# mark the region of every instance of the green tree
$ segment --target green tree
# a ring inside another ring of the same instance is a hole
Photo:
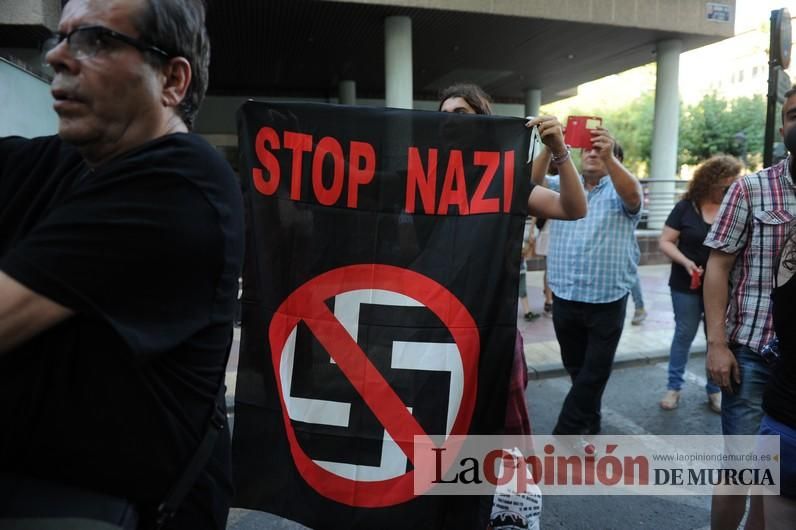
[[[717,153],[726,153],[741,157],[745,153],[754,157],[762,153],[765,122],[765,101],[762,96],[748,97],[726,100],[714,93],[704,96],[700,102],[685,109],[680,125],[680,163],[697,164]],[[742,135],[746,143],[739,140]]]
[[[698,103],[681,109],[679,118],[678,163],[695,165],[718,153],[730,154],[741,157],[745,150],[750,165],[757,165],[762,158],[765,121],[765,100],[763,96],[745,97],[729,100],[723,99],[716,92],[705,96]],[[619,106],[596,113],[603,117],[604,125],[621,144],[625,153],[625,165],[638,177],[646,177],[651,156],[652,135],[654,120],[654,90],[641,93],[636,99]],[[568,115],[593,115],[595,110],[582,110],[576,106],[568,109]],[[574,153],[577,163],[580,157]],[[667,119],[659,115],[658,119]],[[745,142],[739,140],[741,135]]]
[[[643,175],[651,154],[651,143],[654,114],[654,91],[643,92],[639,97],[623,106],[609,110],[603,113],[604,123],[611,133],[622,145],[625,155],[625,165],[637,175]]]
[[[625,156],[624,165],[636,175],[643,176],[650,157],[654,109],[654,92],[648,91],[624,105],[607,109],[596,114],[603,118],[603,124],[622,146]],[[574,107],[569,110],[569,115],[594,115],[594,109],[587,111]],[[579,168],[579,153],[575,157]],[[566,121],[566,116],[563,116],[562,121]]]

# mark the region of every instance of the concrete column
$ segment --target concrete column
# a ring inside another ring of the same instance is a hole
[[[410,17],[402,16],[392,16],[385,19],[385,105],[388,107],[412,109],[413,105],[412,49],[412,22]]]
[[[61,11],[61,0],[0,0],[0,26],[5,25],[16,26],[42,26],[54,30],[57,28]],[[3,37],[0,35],[0,46],[4,46]]]
[[[352,80],[343,80],[339,82],[339,103],[346,105],[356,105],[356,82]]]
[[[679,128],[679,59],[683,43],[679,40],[674,39],[657,42],[657,73],[654,118],[651,153],[648,228],[661,229],[675,201],[675,186],[673,181],[677,173],[678,132]]]
[[[525,116],[539,116],[541,103],[541,89],[530,88],[525,91]]]

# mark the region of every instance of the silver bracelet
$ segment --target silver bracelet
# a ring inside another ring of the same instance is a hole
[[[551,159],[551,163],[556,166],[559,166],[565,162],[570,159],[570,149],[567,145],[565,153],[559,156],[552,154]]]

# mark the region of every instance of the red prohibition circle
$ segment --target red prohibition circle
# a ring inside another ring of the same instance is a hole
[[[413,470],[393,478],[375,481],[358,481],[339,476],[319,466],[304,451],[300,445],[288,413],[280,373],[283,349],[294,328],[302,321],[306,323],[391,436],[412,462],[413,458],[412,444],[415,436],[428,436],[414,419],[400,400],[324,303],[332,297],[350,291],[366,289],[386,290],[405,295],[424,305],[438,317],[451,333],[462,359],[463,377],[462,399],[449,435],[466,435],[469,428],[475,404],[480,338],[477,326],[469,311],[452,293],[439,283],[419,273],[394,266],[375,264],[360,264],[335,269],[322,274],[303,284],[286,298],[275,313],[269,327],[269,338],[274,369],[286,432],[292,456],[299,472],[309,485],[320,494],[342,504],[361,507],[384,507],[403,503],[413,498]]]

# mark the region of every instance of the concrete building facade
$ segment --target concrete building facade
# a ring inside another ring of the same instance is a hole
[[[677,140],[678,70],[680,53],[733,36],[735,0],[486,0],[350,0],[346,2],[327,0],[238,0],[234,2],[209,2],[208,25],[213,47],[209,96],[197,120],[197,130],[221,145],[235,146],[235,108],[246,98],[289,98],[435,110],[437,92],[454,81],[478,82],[496,99],[498,113],[519,116],[538,113],[539,105],[573,95],[580,84],[657,60],[658,72],[652,178],[670,179],[676,173],[675,158]],[[61,0],[0,0],[0,56],[11,57],[39,73],[37,47],[57,24]],[[4,107],[0,113],[22,112]],[[39,104],[50,105],[40,97]]]

